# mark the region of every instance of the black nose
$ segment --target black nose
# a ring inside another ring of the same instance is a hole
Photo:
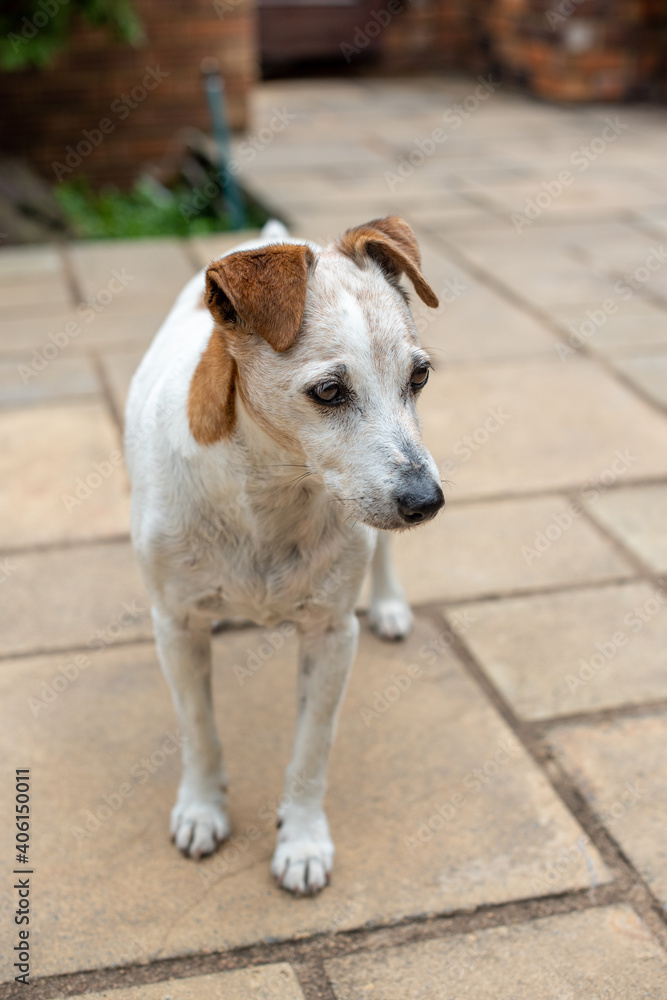
[[[397,499],[398,510],[404,520],[411,524],[429,520],[445,505],[445,499],[441,487],[433,482],[427,489],[421,488],[405,494]]]

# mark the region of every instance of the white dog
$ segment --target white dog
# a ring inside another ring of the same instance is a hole
[[[215,261],[185,287],[134,376],[127,406],[126,452],[132,484],[132,537],[150,595],[158,654],[172,693],[184,741],[182,782],[171,818],[171,832],[179,850],[196,858],[212,852],[228,835],[225,771],[212,708],[210,670],[212,620],[242,618],[266,626],[289,620],[296,623],[300,638],[297,731],[286,786],[296,777],[304,791],[283,808],[272,870],[280,885],[296,893],[317,893],[330,879],[334,850],[323,806],[326,768],[339,706],[356,649],[358,625],[354,607],[373,551],[371,623],[380,636],[393,640],[407,635],[413,618],[390,565],[386,532],[429,520],[444,504],[437,467],[422,442],[415,401],[430,372],[399,278],[405,273],[424,302],[435,308],[438,300],[420,272],[420,254],[411,228],[399,218],[384,218],[350,230],[328,248],[290,238],[281,223],[268,223],[259,237]]]

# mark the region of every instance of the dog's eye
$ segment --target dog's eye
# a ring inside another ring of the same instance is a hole
[[[428,380],[429,374],[429,369],[428,365],[424,365],[414,370],[411,380],[411,386],[415,389],[419,389],[423,387]]]
[[[344,397],[343,387],[338,382],[332,381],[327,381],[319,384],[312,389],[311,394],[316,401],[327,404],[335,404],[343,401]]]

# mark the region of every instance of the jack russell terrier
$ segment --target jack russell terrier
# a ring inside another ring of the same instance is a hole
[[[359,631],[355,608],[367,565],[372,560],[371,626],[384,639],[400,639],[409,633],[413,618],[390,562],[387,533],[430,520],[444,504],[438,469],[422,441],[415,403],[429,376],[429,358],[421,347],[400,277],[406,275],[425,304],[437,308],[438,300],[421,273],[419,247],[408,224],[390,216],[350,230],[327,248],[291,238],[281,223],[269,222],[258,237],[213,262],[186,285],[133,377],[127,407],[126,455],[132,484],[132,538],[150,596],[159,659],[171,690],[183,737],[183,775],[171,819],[171,834],[182,853],[197,858],[212,852],[231,832],[226,811],[226,778],[213,714],[210,677],[212,621],[239,618],[267,627],[288,620],[296,624],[300,639],[297,726],[292,758],[286,773],[286,787],[296,776],[307,790],[296,799],[286,795],[271,869],[281,887],[298,894],[316,893],[330,880],[334,850],[323,805],[328,757]]]

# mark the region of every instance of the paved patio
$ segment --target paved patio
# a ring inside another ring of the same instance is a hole
[[[124,398],[131,374],[180,287],[199,268],[236,241],[221,237],[1,250],[0,573],[1,849],[0,998],[24,995],[14,979],[14,768],[31,767],[32,997],[85,996],[118,1000],[234,1000],[238,998],[357,1000],[542,1000],[654,998],[667,996],[667,623],[663,578],[667,573],[667,188],[663,110],[636,107],[552,108],[470,80],[435,80],[271,83],[256,91],[255,157],[243,167],[244,181],[302,234],[321,239],[381,214],[400,214],[414,226],[422,246],[425,274],[443,301],[436,314],[416,306],[419,326],[438,367],[421,402],[426,438],[449,484],[446,512],[429,526],[396,539],[397,561],[418,616],[414,635],[403,645],[382,645],[363,623],[361,646],[332,759],[328,808],[338,854],[333,883],[316,899],[295,900],[273,886],[269,872],[275,813],[293,728],[295,660],[290,640],[241,685],[233,669],[256,655],[264,634],[255,628],[228,632],[215,639],[216,696],[231,785],[232,841],[216,856],[198,864],[181,858],[168,841],[167,822],[178,775],[176,721],[153,651],[148,606],[128,538],[128,486],[119,451]],[[412,663],[420,675],[398,695],[394,679]],[[289,118],[281,132],[270,129],[275,108]]]

